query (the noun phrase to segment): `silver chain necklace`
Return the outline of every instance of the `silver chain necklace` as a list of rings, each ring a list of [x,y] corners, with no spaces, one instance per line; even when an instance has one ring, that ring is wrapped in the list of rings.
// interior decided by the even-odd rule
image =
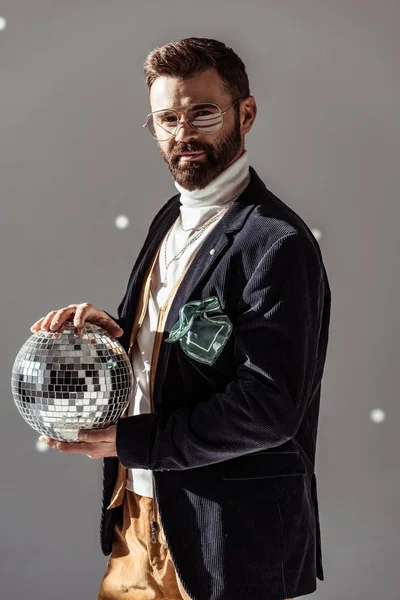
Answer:
[[[185,245],[167,264],[167,246],[169,237],[174,225],[169,230],[165,239],[164,255],[165,263],[165,278],[162,284],[165,288],[167,285],[167,271],[172,262],[179,259],[187,248],[195,241],[199,238],[206,229],[231,207],[234,201],[231,201],[229,204],[204,223],[201,227],[197,228],[188,229],[186,230],[182,228],[182,218],[181,213],[179,218],[180,224],[180,228],[184,231],[198,231],[198,233],[190,240]]]

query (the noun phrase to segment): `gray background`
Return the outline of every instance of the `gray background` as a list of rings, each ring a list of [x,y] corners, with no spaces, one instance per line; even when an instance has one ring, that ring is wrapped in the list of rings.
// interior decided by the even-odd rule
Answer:
[[[268,187],[323,236],[320,242],[332,290],[332,314],[329,346],[323,386],[316,464],[320,505],[325,580],[309,598],[321,600],[373,600],[397,595],[399,544],[398,400],[397,394],[399,321],[399,93],[399,0],[265,0],[188,2],[179,0],[153,2],[78,0],[5,0],[0,10],[8,25],[0,34],[0,172],[1,194],[0,242],[1,310],[1,426],[0,559],[1,597],[10,600],[95,599],[107,559],[101,554],[98,540],[101,480],[101,461],[36,449],[37,433],[26,424],[14,406],[10,386],[12,364],[34,321],[51,311],[75,302],[87,301],[114,314],[153,215],[176,190],[153,140],[141,126],[149,109],[141,64],[150,50],[169,41],[191,36],[213,37],[231,45],[246,63],[252,92],[258,104],[258,116],[246,142],[250,161]],[[115,217],[128,215],[131,225],[122,231],[115,227]],[[371,419],[373,409],[381,409],[387,417],[380,424]]]

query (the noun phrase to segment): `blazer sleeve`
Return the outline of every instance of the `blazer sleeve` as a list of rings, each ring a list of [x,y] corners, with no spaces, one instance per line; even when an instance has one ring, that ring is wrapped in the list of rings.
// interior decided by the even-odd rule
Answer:
[[[137,415],[120,419],[117,424],[116,446],[119,459],[125,468],[141,468],[155,470],[181,470],[204,466],[280,445],[294,437],[301,423],[310,398],[311,388],[317,366],[324,293],[322,260],[312,241],[303,234],[295,232],[278,239],[262,256],[244,288],[236,315],[233,320],[234,350],[237,377],[228,383],[224,391],[216,393],[193,407],[182,407],[172,413],[165,411]]]

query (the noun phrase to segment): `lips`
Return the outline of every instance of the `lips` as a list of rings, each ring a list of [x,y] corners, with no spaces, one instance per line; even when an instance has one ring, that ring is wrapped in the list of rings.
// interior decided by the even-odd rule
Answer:
[[[178,160],[183,163],[186,162],[195,161],[200,158],[203,159],[203,157],[207,155],[204,151],[200,151],[202,152],[180,154]]]

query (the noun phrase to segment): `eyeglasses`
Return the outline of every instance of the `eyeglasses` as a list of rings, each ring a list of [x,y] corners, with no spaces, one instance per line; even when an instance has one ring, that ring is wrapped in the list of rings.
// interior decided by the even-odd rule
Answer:
[[[244,98],[244,96],[235,101],[223,111],[215,103],[204,103],[192,104],[182,111],[188,124],[197,131],[206,134],[213,134],[220,130],[223,125],[224,116],[231,107]],[[147,117],[144,125],[152,136],[159,141],[166,141],[176,135],[180,125],[179,115],[174,109],[166,109],[152,112]]]

